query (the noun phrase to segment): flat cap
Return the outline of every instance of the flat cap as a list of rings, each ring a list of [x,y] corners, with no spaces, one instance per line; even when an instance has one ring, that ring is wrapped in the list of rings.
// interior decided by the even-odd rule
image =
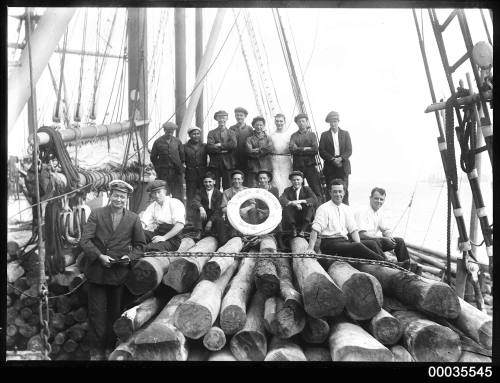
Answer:
[[[200,131],[201,133],[201,129],[200,128],[196,126],[193,126],[188,129],[188,134],[189,134],[194,131]]]
[[[266,122],[264,118],[265,117],[259,116],[255,116],[257,117],[254,117],[251,124],[252,124],[252,126],[258,121],[262,121],[264,124],[265,126]]]
[[[328,113],[325,119],[326,122],[329,122],[334,119],[334,118],[338,120],[339,118],[339,113],[335,111],[332,111]]]
[[[246,114],[244,115],[248,115],[248,111],[244,108],[242,107],[238,107],[234,109],[234,113],[236,113],[240,112]]]
[[[214,180],[214,181],[216,180],[216,176],[214,172],[212,171],[207,171],[203,177],[203,179],[210,178]]]
[[[147,191],[150,192],[150,193],[160,189],[165,189],[166,191],[167,185],[166,181],[158,179],[156,179],[148,186]]]
[[[123,192],[130,194],[133,193],[134,189],[131,185],[124,181],[120,180],[114,180],[110,182],[108,186],[110,191],[115,190]]]
[[[241,177],[244,177],[244,173],[242,171],[238,170],[235,170],[231,172],[231,179],[235,174],[239,174],[243,176]]]
[[[296,124],[300,118],[304,118],[308,120],[308,118],[307,114],[303,113],[299,113],[299,114],[295,116],[294,121]]]
[[[258,180],[258,176],[261,174],[266,174],[269,178],[269,182],[271,182],[273,178],[273,176],[272,172],[268,170],[262,169],[257,172],[256,177]]]
[[[214,118],[216,120],[218,115],[223,115],[228,116],[228,113],[227,112],[223,110],[220,110],[216,112],[215,111]]]
[[[177,130],[178,126],[174,122],[168,121],[162,125],[162,128],[165,130],[171,129],[174,130]]]
[[[300,170],[295,170],[290,173],[288,178],[289,178],[290,181],[293,176],[301,176],[299,177],[304,178],[304,176],[303,172],[299,171]]]

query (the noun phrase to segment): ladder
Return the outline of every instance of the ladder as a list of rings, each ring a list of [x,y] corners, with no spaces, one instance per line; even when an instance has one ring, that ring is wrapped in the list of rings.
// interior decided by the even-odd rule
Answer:
[[[485,140],[490,160],[492,160],[492,126],[487,103],[493,100],[492,92],[485,91],[485,80],[490,68],[479,67],[474,56],[474,47],[464,9],[454,9],[442,24],[438,21],[435,9],[428,9],[428,14],[450,91],[455,100],[453,106],[459,125],[463,124],[468,108],[473,107],[474,112],[472,117],[480,124],[482,133]],[[427,108],[426,112],[434,111],[436,116],[439,131],[438,144],[446,177],[449,184],[452,170],[449,166],[448,158],[449,154],[448,147],[454,148],[454,135],[448,131],[446,141],[438,111],[447,108],[447,103],[437,103],[420,27],[415,10],[412,9],[416,26],[423,60],[433,104]],[[473,168],[467,174],[472,193],[476,213],[479,220],[490,265],[490,273],[492,273],[492,261],[493,249],[492,232],[486,212],[479,183],[477,170]],[[459,234],[459,247],[463,253],[463,278],[460,282],[457,274],[457,294],[463,297],[465,285],[466,262],[469,256],[473,258],[471,242],[468,236],[458,193],[456,186],[451,190],[450,197]],[[459,24],[467,52],[459,58],[455,64],[450,66],[443,36],[444,32],[456,17]],[[466,62],[470,63],[478,92],[473,94],[473,84],[468,74],[469,95],[464,97],[463,81],[459,81],[460,87],[456,87],[452,75]],[[483,16],[483,22],[489,39],[489,33]],[[476,154],[483,149],[472,148]],[[476,102],[480,104],[481,108],[479,113]]]

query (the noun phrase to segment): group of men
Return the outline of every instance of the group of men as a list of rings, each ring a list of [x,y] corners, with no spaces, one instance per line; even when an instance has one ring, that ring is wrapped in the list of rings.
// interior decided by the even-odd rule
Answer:
[[[354,214],[347,200],[348,177],[351,171],[349,160],[352,150],[349,133],[339,128],[339,113],[329,112],[325,119],[330,125],[330,129],[322,134],[318,144],[316,136],[309,127],[307,115],[299,113],[294,120],[299,129],[289,137],[288,150],[294,164],[288,173],[289,185],[281,185],[281,191],[273,182],[273,155],[284,156],[276,147],[284,147],[282,138],[275,144],[265,131],[265,118],[258,116],[253,119],[251,128],[244,122],[248,112],[242,108],[235,108],[236,125],[226,128],[228,113],[220,110],[213,115],[219,126],[209,132],[206,145],[201,142],[201,130],[196,127],[189,129],[189,141],[183,144],[174,135],[177,126],[170,122],[164,124],[165,135],[154,142],[150,156],[158,177],[148,188],[152,201],[140,216],[125,209],[127,199],[134,189],[124,181],[116,180],[110,183],[110,203],[105,207],[93,210],[84,228],[80,243],[85,256],[84,272],[89,282],[89,334],[98,359],[103,355],[105,349],[112,350],[116,341],[111,327],[123,308],[121,296],[130,261],[139,258],[144,251],[174,251],[178,249],[188,216],[200,236],[216,236],[221,247],[229,238],[242,234],[229,224],[227,217],[228,202],[241,191],[249,187],[263,188],[278,198],[282,206],[282,223],[277,230],[287,231],[292,237],[305,236],[310,231],[308,252],[314,252],[317,239],[321,238],[321,253],[379,260],[386,260],[385,251],[395,250],[399,265],[409,269],[409,257],[403,240],[392,236],[379,211],[384,202],[386,194],[385,189],[375,188],[371,191],[369,207]],[[240,206],[240,215],[250,223],[261,223],[269,213],[268,207],[259,200],[250,199]],[[324,199],[315,160],[318,153],[324,160],[323,172],[328,184],[329,201]],[[285,117],[280,114],[275,117],[278,135],[282,133]],[[182,177],[185,173],[187,199],[184,203]]]

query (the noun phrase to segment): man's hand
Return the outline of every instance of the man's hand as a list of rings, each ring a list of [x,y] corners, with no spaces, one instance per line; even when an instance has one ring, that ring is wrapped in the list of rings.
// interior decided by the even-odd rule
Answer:
[[[207,214],[205,210],[201,205],[199,209],[200,213],[200,216],[203,222],[204,221],[207,219]]]
[[[208,221],[206,225],[205,226],[205,231],[211,231],[212,227],[212,221]]]
[[[120,260],[125,264],[131,263],[130,262],[130,257],[127,255],[125,255],[121,257]]]
[[[113,259],[107,255],[101,254],[99,257],[100,262],[101,262],[104,267],[109,268],[111,267],[111,262]]]
[[[151,242],[154,243],[162,242],[166,240],[166,237],[164,236],[155,236],[153,237]]]
[[[394,237],[390,236],[391,237],[387,237],[385,238],[389,239],[394,246],[396,245],[396,239],[395,241]]]
[[[335,166],[340,167],[342,166],[342,157],[338,157],[333,160]]]
[[[220,148],[222,147],[222,143],[217,143],[213,146]]]

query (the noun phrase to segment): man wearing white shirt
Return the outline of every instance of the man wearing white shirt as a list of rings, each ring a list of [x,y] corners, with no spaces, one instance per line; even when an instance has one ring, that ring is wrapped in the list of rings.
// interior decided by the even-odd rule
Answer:
[[[391,231],[385,221],[382,213],[380,209],[385,202],[386,190],[376,187],[372,189],[370,197],[370,206],[356,212],[355,217],[359,230],[359,235],[362,241],[367,240],[376,240],[383,251],[387,251],[394,250],[396,256],[399,262],[409,261],[409,255],[403,238],[393,237]]]
[[[185,226],[185,209],[184,205],[181,201],[166,194],[167,183],[162,180],[154,180],[148,189],[153,202],[147,207],[142,216],[141,220],[144,230],[147,242],[146,251],[174,251],[178,249],[181,239],[179,235]]]
[[[342,203],[344,195],[344,182],[340,179],[334,179],[330,185],[330,194],[331,200],[321,205],[317,210],[313,223],[307,252],[312,253],[318,236],[321,235],[321,243],[320,248],[322,253],[326,254],[369,259],[382,260],[386,260],[384,253],[374,240],[367,240],[362,243],[359,236],[358,231],[353,212],[349,206]]]

